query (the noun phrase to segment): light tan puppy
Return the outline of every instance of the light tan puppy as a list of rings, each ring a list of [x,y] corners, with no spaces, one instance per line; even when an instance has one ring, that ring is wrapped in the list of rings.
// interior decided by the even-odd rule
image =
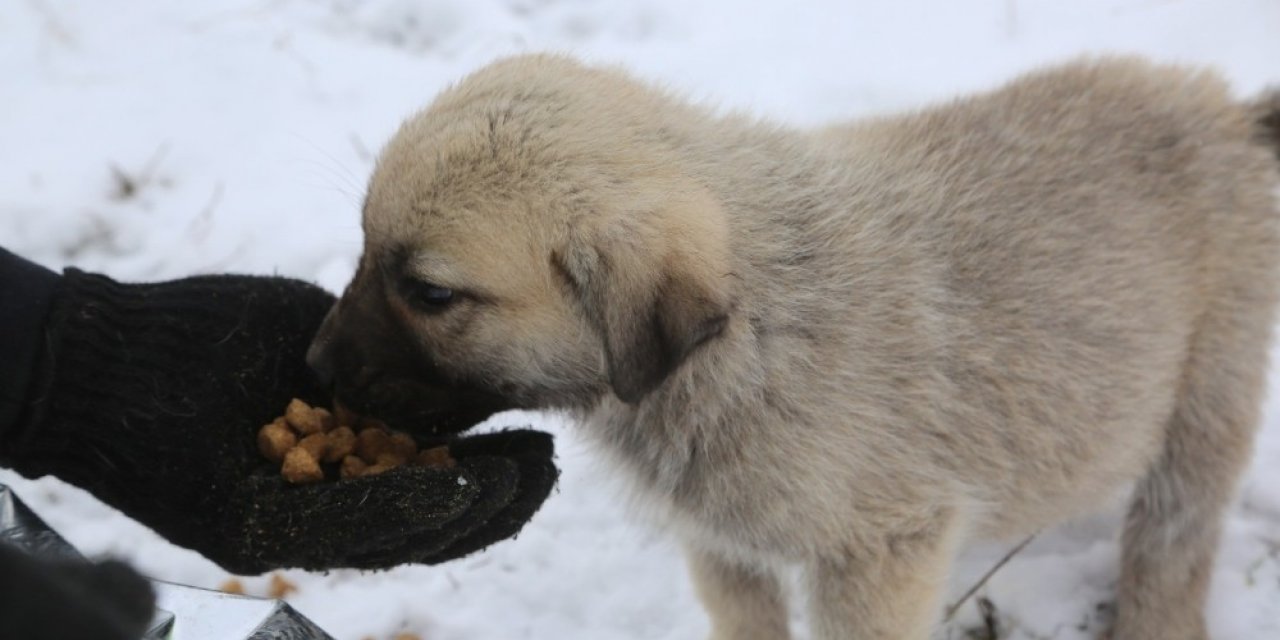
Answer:
[[[1258,416],[1280,259],[1280,217],[1273,192],[1280,183],[1280,97],[1243,105],[1211,74],[1119,58],[1085,61],[1027,75],[997,91],[906,115],[802,132],[685,104],[616,70],[585,67],[563,57],[531,56],[502,60],[469,76],[404,125],[380,157],[364,209],[366,248],[359,272],[318,338],[311,359],[355,387],[372,375],[442,379],[503,396],[514,406],[570,410],[682,538],[717,639],[787,638],[787,615],[775,568],[800,564],[810,590],[815,639],[922,639],[936,626],[940,593],[957,548],[971,538],[1019,538],[1087,510],[1136,482],[1124,538],[1114,639],[1199,640],[1206,637],[1202,611],[1222,515],[1249,454]]]

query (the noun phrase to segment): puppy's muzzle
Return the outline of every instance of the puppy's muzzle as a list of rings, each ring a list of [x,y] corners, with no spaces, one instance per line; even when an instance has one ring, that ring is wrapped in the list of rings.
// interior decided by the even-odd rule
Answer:
[[[306,359],[320,383],[331,390],[337,399],[357,412],[377,417],[398,428],[419,433],[444,434],[461,431],[512,405],[497,394],[479,386],[450,378],[435,365],[430,356],[417,347],[412,335],[392,321],[389,315],[343,298],[329,312],[308,349]]]

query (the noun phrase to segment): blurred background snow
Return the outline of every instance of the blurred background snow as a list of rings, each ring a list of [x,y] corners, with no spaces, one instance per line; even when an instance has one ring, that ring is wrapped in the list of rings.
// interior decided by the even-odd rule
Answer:
[[[1083,53],[1140,52],[1165,60],[1217,66],[1244,96],[1280,79],[1280,3],[1275,0],[1026,0],[790,2],[639,0],[320,0],[116,1],[6,0],[0,4],[0,245],[55,268],[74,265],[123,279],[148,280],[219,271],[275,273],[314,280],[337,292],[351,275],[360,249],[358,208],[374,156],[402,119],[427,103],[441,88],[496,57],[521,51],[554,50],[624,66],[697,99],[798,125],[910,107],[997,84],[1021,70]],[[700,638],[708,629],[672,541],[630,515],[621,486],[567,425],[537,414],[506,414],[493,424],[531,424],[556,432],[563,475],[558,491],[518,538],[452,564],[379,572],[285,573],[299,588],[289,601],[340,639],[385,638],[406,630],[427,638]],[[1045,534],[1001,571],[985,590],[1009,639],[1090,639],[1099,631],[1115,576],[1117,510]],[[1280,404],[1270,402],[1257,458],[1228,523],[1211,599],[1210,620],[1218,640],[1280,639]],[[177,548],[83,493],[51,479],[32,482],[0,472],[37,511],[88,555],[124,557],[157,578],[216,588],[229,576],[196,554]],[[952,580],[956,596],[1004,552],[996,545],[968,552]],[[939,637],[960,639],[981,621],[973,603]],[[266,593],[266,576],[243,580],[249,593]]]

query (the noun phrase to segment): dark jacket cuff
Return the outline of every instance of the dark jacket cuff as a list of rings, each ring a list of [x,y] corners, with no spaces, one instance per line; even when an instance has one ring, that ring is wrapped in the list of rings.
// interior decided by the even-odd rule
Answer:
[[[56,273],[0,248],[0,435],[6,434],[17,423],[26,404],[27,395],[33,379],[38,357],[44,345],[45,324],[60,277]]]

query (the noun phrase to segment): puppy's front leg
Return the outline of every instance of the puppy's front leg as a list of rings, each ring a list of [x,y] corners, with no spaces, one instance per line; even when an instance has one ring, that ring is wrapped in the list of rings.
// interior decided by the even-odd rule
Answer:
[[[811,614],[814,640],[926,640],[938,618],[939,599],[946,585],[946,579],[955,552],[957,528],[949,517],[912,532],[886,535],[874,545],[863,544],[840,556],[816,559],[808,566],[808,577],[811,590]]]
[[[710,617],[712,625],[711,640],[787,640],[789,636],[787,611],[780,581],[774,572],[768,568],[741,566],[708,552],[686,545],[686,556],[697,592]]]

